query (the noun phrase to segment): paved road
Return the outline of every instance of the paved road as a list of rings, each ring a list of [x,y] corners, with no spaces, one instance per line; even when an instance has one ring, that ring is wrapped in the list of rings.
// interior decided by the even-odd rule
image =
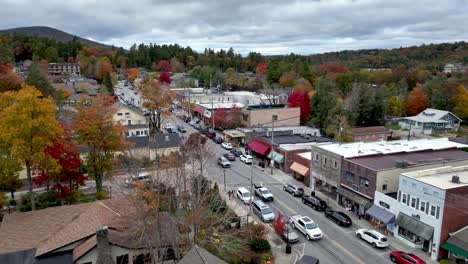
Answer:
[[[344,228],[340,227],[333,222],[325,218],[323,213],[315,211],[301,202],[300,198],[295,198],[283,191],[282,187],[285,182],[294,182],[294,179],[288,177],[284,178],[274,177],[270,175],[270,169],[263,170],[259,167],[246,165],[239,160],[237,160],[231,163],[232,168],[226,169],[226,190],[231,190],[242,186],[250,189],[250,180],[252,174],[253,182],[260,183],[269,188],[275,197],[275,201],[269,204],[276,213],[280,212],[287,217],[297,214],[306,215],[310,217],[317,223],[324,233],[324,237],[318,241],[307,241],[301,233],[298,233],[301,239],[294,247],[299,247],[299,250],[308,255],[314,256],[320,259],[321,263],[344,263],[348,264],[357,263],[390,263],[388,256],[391,250],[385,249],[375,249],[370,245],[357,239],[354,233],[356,228]],[[216,158],[227,152],[218,145],[211,141],[209,141],[210,146],[213,150],[215,156],[213,162],[208,168],[208,175],[210,179],[218,182],[221,190],[224,190],[224,184],[223,169],[216,164]],[[188,133],[195,132],[193,128],[187,125],[188,129]]]

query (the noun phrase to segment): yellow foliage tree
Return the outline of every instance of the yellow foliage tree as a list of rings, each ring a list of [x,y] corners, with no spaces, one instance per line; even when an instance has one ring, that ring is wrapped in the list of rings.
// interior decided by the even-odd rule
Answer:
[[[23,85],[21,90],[17,92],[9,92],[3,93],[0,97],[0,141],[11,147],[12,156],[21,162],[26,167],[30,196],[33,198],[31,168],[34,164],[41,164],[51,159],[43,151],[46,146],[52,145],[51,139],[60,134],[62,130],[55,117],[56,106],[52,98],[44,98],[41,92],[34,87],[26,85]],[[35,210],[35,203],[33,199],[31,201],[32,210]]]
[[[452,100],[455,106],[454,105],[453,113],[459,117],[460,118],[465,120],[468,119],[468,92],[463,85],[459,85],[461,86],[458,86],[452,98]]]
[[[149,113],[148,118],[149,123],[150,135],[154,135],[161,132],[161,126],[163,121],[163,117],[170,114],[169,108],[171,103],[174,96],[170,89],[166,87],[160,85],[159,81],[155,80],[149,80],[147,83],[140,87],[140,92],[141,90],[143,101],[144,99],[143,106],[144,108],[148,109]]]

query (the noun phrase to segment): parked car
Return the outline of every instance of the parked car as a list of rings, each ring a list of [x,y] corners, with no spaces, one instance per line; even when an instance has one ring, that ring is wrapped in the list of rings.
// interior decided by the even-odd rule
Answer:
[[[255,195],[259,197],[265,202],[270,201],[274,201],[274,199],[273,195],[268,188],[264,187],[259,187],[254,189],[256,190],[254,191]]]
[[[208,132],[208,128],[204,127],[205,126],[200,126],[199,130],[200,132],[201,133],[206,135]]]
[[[295,243],[299,241],[299,237],[292,227],[290,227],[287,223],[286,225],[286,229],[284,233],[282,235],[282,239],[283,237],[284,241],[291,243]]]
[[[250,165],[252,164],[252,160],[253,160],[251,156],[249,155],[242,154],[240,157],[240,160],[246,164],[250,164]]]
[[[393,263],[402,264],[426,264],[426,262],[414,254],[401,251],[394,251],[390,253],[390,259]]]
[[[326,202],[319,198],[320,197],[315,196],[303,195],[302,198],[302,202],[307,205],[308,205],[314,209],[315,210],[323,211],[324,210],[328,207],[327,206]]]
[[[219,137],[215,137],[214,139],[213,137],[213,141],[218,144],[221,144],[223,141],[223,139]]]
[[[186,123],[192,122],[191,121],[191,117],[185,116],[187,117],[183,117],[183,121]]]
[[[316,258],[311,256],[305,255],[296,263],[299,264],[319,264],[319,259]]]
[[[221,167],[225,168],[229,168],[231,165],[231,164],[225,157],[221,157],[219,158],[218,159],[218,163]]]
[[[304,193],[304,189],[300,187],[296,186],[292,184],[286,184],[283,186],[283,190],[293,195],[294,196],[302,196]]]
[[[270,222],[274,221],[275,217],[275,215],[271,208],[262,201],[258,200],[256,201],[255,201],[251,204],[253,213],[258,216],[261,220],[263,222]]]
[[[227,160],[231,161],[235,161],[236,157],[231,153],[226,153],[223,155]]]
[[[307,240],[312,240],[310,239],[317,240],[323,237],[323,233],[321,230],[313,220],[307,216],[298,215],[290,216],[290,220],[293,227],[297,229],[301,232],[306,236]]]
[[[250,192],[244,187],[240,187],[237,189],[236,196],[245,204],[250,204],[252,201],[252,197]]]
[[[220,145],[227,150],[231,150],[233,147],[231,143],[229,142],[224,142]]]
[[[208,138],[212,139],[216,137],[216,132],[214,130],[210,129],[209,129],[206,135],[207,135]]]
[[[182,133],[186,133],[187,131],[183,125],[178,125],[177,130],[178,128],[178,131]]]
[[[191,120],[188,122],[190,126],[195,126],[196,125],[196,121],[195,120]]]
[[[326,209],[325,212],[325,217],[330,219],[339,225],[339,226],[348,227],[352,225],[352,221],[349,216],[342,212],[329,209]]]
[[[239,157],[243,154],[242,153],[239,149],[231,149],[233,150],[229,151],[237,157]]]
[[[384,248],[388,246],[388,241],[387,237],[380,233],[374,230],[362,229],[358,229],[355,233],[358,238],[363,240],[369,243],[375,248]]]
[[[131,177],[125,180],[125,184],[129,187],[133,186],[134,183],[138,181],[142,181],[145,182],[150,180],[151,179],[151,175],[147,172],[142,172],[137,175]]]
[[[164,125],[164,129],[169,132],[170,132],[175,129],[174,128],[174,127],[171,123],[167,123]]]

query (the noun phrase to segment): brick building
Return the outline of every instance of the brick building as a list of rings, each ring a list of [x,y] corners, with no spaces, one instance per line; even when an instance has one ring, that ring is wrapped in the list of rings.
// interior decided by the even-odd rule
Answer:
[[[367,142],[386,141],[390,138],[392,133],[390,130],[383,126],[374,126],[372,127],[366,127],[354,128],[352,129],[353,137],[353,141],[356,142]]]
[[[80,69],[79,64],[75,63],[48,63],[48,74],[51,75],[72,75],[70,74],[80,75]]]

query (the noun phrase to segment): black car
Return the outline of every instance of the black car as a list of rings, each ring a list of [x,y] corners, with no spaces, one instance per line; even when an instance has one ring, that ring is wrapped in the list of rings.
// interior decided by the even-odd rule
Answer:
[[[242,152],[238,149],[231,149],[233,150],[229,151],[237,157],[241,157],[239,156],[242,155]]]
[[[213,138],[213,141],[218,144],[221,144],[223,141],[224,140],[220,137],[217,137]]]
[[[236,159],[236,157],[231,153],[226,153],[225,152],[224,157],[230,161],[235,161]]]
[[[302,196],[304,193],[304,189],[300,187],[296,186],[292,184],[286,184],[283,186],[283,190],[293,195],[294,196]]]
[[[350,227],[352,225],[352,221],[349,216],[342,212],[329,209],[326,209],[325,212],[325,217],[330,219],[336,223],[340,226],[346,227]]]
[[[304,195],[302,198],[302,202],[307,205],[308,205],[314,209],[315,210],[323,211],[324,210],[328,207],[327,206],[326,202],[319,198],[320,197],[314,196]]]
[[[319,264],[319,259],[316,258],[311,256],[305,255],[296,263],[301,264]]]
[[[182,133],[186,133],[187,131],[183,125],[178,125],[177,130],[178,128],[178,131]]]

